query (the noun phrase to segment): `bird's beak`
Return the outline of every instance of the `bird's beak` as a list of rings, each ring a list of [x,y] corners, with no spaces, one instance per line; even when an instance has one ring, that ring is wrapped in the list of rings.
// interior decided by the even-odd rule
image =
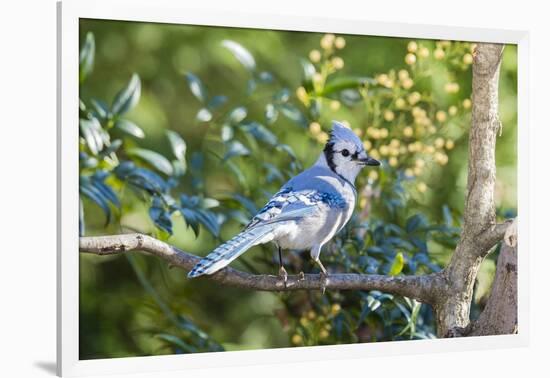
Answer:
[[[380,164],[381,163],[377,160],[371,157],[366,156],[368,157],[358,159],[358,160],[362,165],[371,166],[379,166]]]

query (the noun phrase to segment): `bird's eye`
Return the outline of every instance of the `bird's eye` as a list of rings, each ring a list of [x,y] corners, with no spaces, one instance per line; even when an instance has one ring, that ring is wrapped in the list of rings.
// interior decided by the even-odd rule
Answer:
[[[350,155],[350,153],[347,149],[343,149],[341,152],[342,156],[346,157]]]

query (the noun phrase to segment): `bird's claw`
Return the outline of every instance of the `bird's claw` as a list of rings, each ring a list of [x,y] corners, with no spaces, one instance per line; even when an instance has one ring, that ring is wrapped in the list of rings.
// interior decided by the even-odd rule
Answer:
[[[322,294],[324,295],[326,290],[326,286],[327,286],[329,281],[328,277],[328,273],[325,271],[321,271],[319,274],[320,282],[320,286]]]
[[[282,265],[279,269],[279,274],[278,272],[279,277],[283,280],[283,283],[285,288],[287,287],[288,275],[287,271],[286,270]]]

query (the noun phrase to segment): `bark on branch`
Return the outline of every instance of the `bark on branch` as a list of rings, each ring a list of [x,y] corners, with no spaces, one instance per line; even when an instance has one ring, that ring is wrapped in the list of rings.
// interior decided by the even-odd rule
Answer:
[[[121,254],[132,251],[142,251],[156,256],[165,260],[170,264],[188,271],[199,261],[200,257],[188,253],[166,243],[146,235],[138,234],[121,234],[121,235],[90,237],[81,237],[79,243],[80,252],[104,255]],[[407,276],[393,277],[381,275],[346,274],[333,274],[328,277],[325,288],[339,290],[377,290],[413,298],[425,303],[431,303],[433,293],[442,278],[436,274],[421,276]],[[197,279],[210,279],[221,284],[247,289],[269,291],[316,290],[321,290],[323,285],[320,276],[316,274],[292,275],[288,276],[286,286],[280,277],[271,275],[254,275],[227,267],[212,275]]]

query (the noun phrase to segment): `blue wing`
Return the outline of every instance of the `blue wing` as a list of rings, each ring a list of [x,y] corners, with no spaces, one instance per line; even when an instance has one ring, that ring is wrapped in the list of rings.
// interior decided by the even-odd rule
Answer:
[[[252,218],[251,222],[247,225],[246,229],[252,228],[260,224],[264,224],[290,220],[295,220],[305,216],[310,215],[318,209],[320,205],[324,204],[333,207],[344,208],[346,205],[345,201],[339,194],[333,193],[327,193],[312,189],[307,190],[293,191],[291,187],[285,187],[273,196],[263,208]]]

